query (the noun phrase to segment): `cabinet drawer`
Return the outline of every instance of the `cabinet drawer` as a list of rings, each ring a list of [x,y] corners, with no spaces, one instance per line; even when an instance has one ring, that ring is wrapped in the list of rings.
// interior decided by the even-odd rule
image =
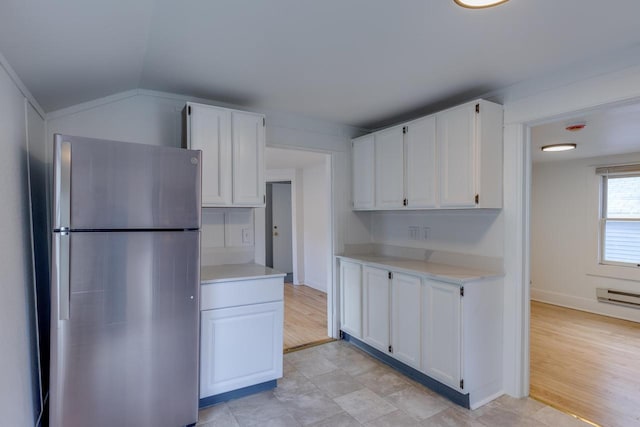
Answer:
[[[201,285],[200,306],[200,310],[206,310],[277,301],[283,300],[283,277],[271,278],[233,281],[210,283]]]

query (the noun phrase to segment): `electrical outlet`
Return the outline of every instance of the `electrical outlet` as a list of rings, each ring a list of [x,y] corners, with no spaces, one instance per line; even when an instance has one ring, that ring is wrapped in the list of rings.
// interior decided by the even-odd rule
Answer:
[[[422,230],[422,240],[428,240],[430,236],[430,228],[428,227],[423,227]]]
[[[418,226],[409,226],[409,239],[412,240],[419,240],[419,236],[420,230]]]

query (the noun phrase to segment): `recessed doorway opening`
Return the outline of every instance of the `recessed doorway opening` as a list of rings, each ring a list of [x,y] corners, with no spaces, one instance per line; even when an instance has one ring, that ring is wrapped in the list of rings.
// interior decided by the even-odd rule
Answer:
[[[640,310],[632,305],[616,305],[597,300],[598,288],[611,288],[630,295],[637,294],[640,284],[640,247],[638,243],[640,212],[640,181],[628,178],[640,175],[640,149],[637,144],[640,103],[611,106],[558,119],[531,127],[531,219],[530,276],[531,280],[530,355],[530,396],[587,421],[601,425],[635,425],[640,418],[640,395],[635,392],[640,376],[637,356],[640,352]],[[575,151],[561,153],[543,153],[540,146],[567,140],[578,145]],[[576,122],[587,124],[578,132],[567,132],[569,125]],[[615,179],[620,179],[624,185],[606,184]],[[611,227],[605,222],[613,217]],[[610,172],[603,175],[603,167]]]
[[[266,265],[285,273],[285,318],[283,351],[288,352],[331,340],[328,319],[333,310],[332,294],[332,235],[331,155],[323,153],[301,150],[266,147],[266,160],[267,199],[265,209],[256,211],[256,237],[264,236],[264,261]],[[264,234],[260,230],[260,224],[264,224]],[[256,249],[262,244],[256,240]]]

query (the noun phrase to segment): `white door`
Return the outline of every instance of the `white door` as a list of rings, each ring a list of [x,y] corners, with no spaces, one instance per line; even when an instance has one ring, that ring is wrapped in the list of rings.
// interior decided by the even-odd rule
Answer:
[[[420,277],[397,273],[393,273],[391,288],[392,296],[392,309],[391,307],[392,318],[391,322],[392,328],[392,350],[393,356],[402,362],[416,369],[420,369],[421,357],[421,303],[422,305],[421,292],[422,285]]]
[[[292,226],[291,183],[271,183],[272,193],[272,243],[273,267],[274,269],[287,274],[293,272],[292,251]]]
[[[359,339],[362,339],[362,268],[360,264],[340,260],[340,281],[341,313],[341,324],[340,329],[345,332]]]
[[[434,115],[411,122],[407,126],[407,131],[405,135],[406,159],[406,188],[407,206],[413,208],[437,208],[437,169],[436,146],[436,119]]]
[[[233,182],[233,205],[264,206],[265,196],[264,162],[265,136],[264,116],[256,114],[233,111],[231,115],[232,132],[231,137],[232,142]]]
[[[283,301],[202,311],[201,316],[200,379],[200,398],[203,398],[282,377]]]
[[[460,286],[428,279],[425,279],[424,296],[423,342],[422,355],[422,369],[428,375],[454,388],[459,389],[461,376],[461,344],[462,334]]]
[[[374,173],[374,152],[375,148],[373,135],[368,135],[352,141],[352,186],[353,209],[370,209],[374,207],[374,186],[375,182]]]
[[[436,115],[437,127],[437,137],[440,165],[440,207],[475,207],[475,166],[476,108],[475,104],[466,104],[443,112]]]
[[[403,207],[404,195],[404,153],[403,130],[403,126],[398,126],[386,130],[375,133],[375,206],[378,208],[398,208]]]
[[[385,353],[389,351],[389,336],[390,332],[389,327],[389,310],[390,306],[389,301],[389,271],[366,266],[363,269],[363,341],[372,346]]]
[[[202,206],[223,206],[231,203],[231,157],[230,134],[230,111],[213,107],[201,105],[189,105],[190,110],[189,121],[189,148],[202,150]]]

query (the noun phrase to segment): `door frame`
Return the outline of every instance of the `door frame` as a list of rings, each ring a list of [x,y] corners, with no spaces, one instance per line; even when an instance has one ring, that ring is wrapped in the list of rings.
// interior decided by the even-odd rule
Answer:
[[[504,265],[505,269],[504,286],[504,307],[503,384],[505,393],[515,397],[528,397],[530,372],[529,362],[530,292],[530,254],[531,146],[530,128],[535,125],[576,115],[596,109],[640,101],[640,65],[633,65],[622,70],[585,78],[576,82],[510,102],[504,103],[504,201],[503,212],[505,224],[504,231]]]
[[[336,183],[334,179],[336,162],[334,158],[335,152],[328,150],[322,150],[284,145],[273,144],[266,147],[315,153],[325,155],[325,171],[328,182],[328,192],[327,196],[328,200],[327,212],[329,225],[328,250],[326,262],[327,274],[327,335],[332,338],[339,338],[339,321],[337,281],[335,278],[336,270],[334,261],[336,253],[335,243],[336,239],[335,207]],[[299,284],[299,275],[304,276],[304,271],[300,272],[298,268],[297,246],[296,195],[300,177],[296,177],[296,169],[281,169],[269,170],[265,169],[265,182],[286,181],[291,181],[292,205],[292,246],[293,276],[294,284]],[[256,236],[264,235],[265,230],[264,209],[262,215],[258,208],[254,217],[254,227]],[[265,256],[265,242],[258,243],[256,239],[255,246],[255,259],[257,263],[264,262]]]
[[[291,211],[292,219],[291,223],[292,243],[292,264],[293,282],[296,286],[300,284],[299,278],[301,273],[298,267],[298,251],[297,214],[297,201],[296,194],[297,190],[296,177],[296,169],[279,169],[277,170],[265,170],[265,179],[266,183],[290,182],[291,186]]]

